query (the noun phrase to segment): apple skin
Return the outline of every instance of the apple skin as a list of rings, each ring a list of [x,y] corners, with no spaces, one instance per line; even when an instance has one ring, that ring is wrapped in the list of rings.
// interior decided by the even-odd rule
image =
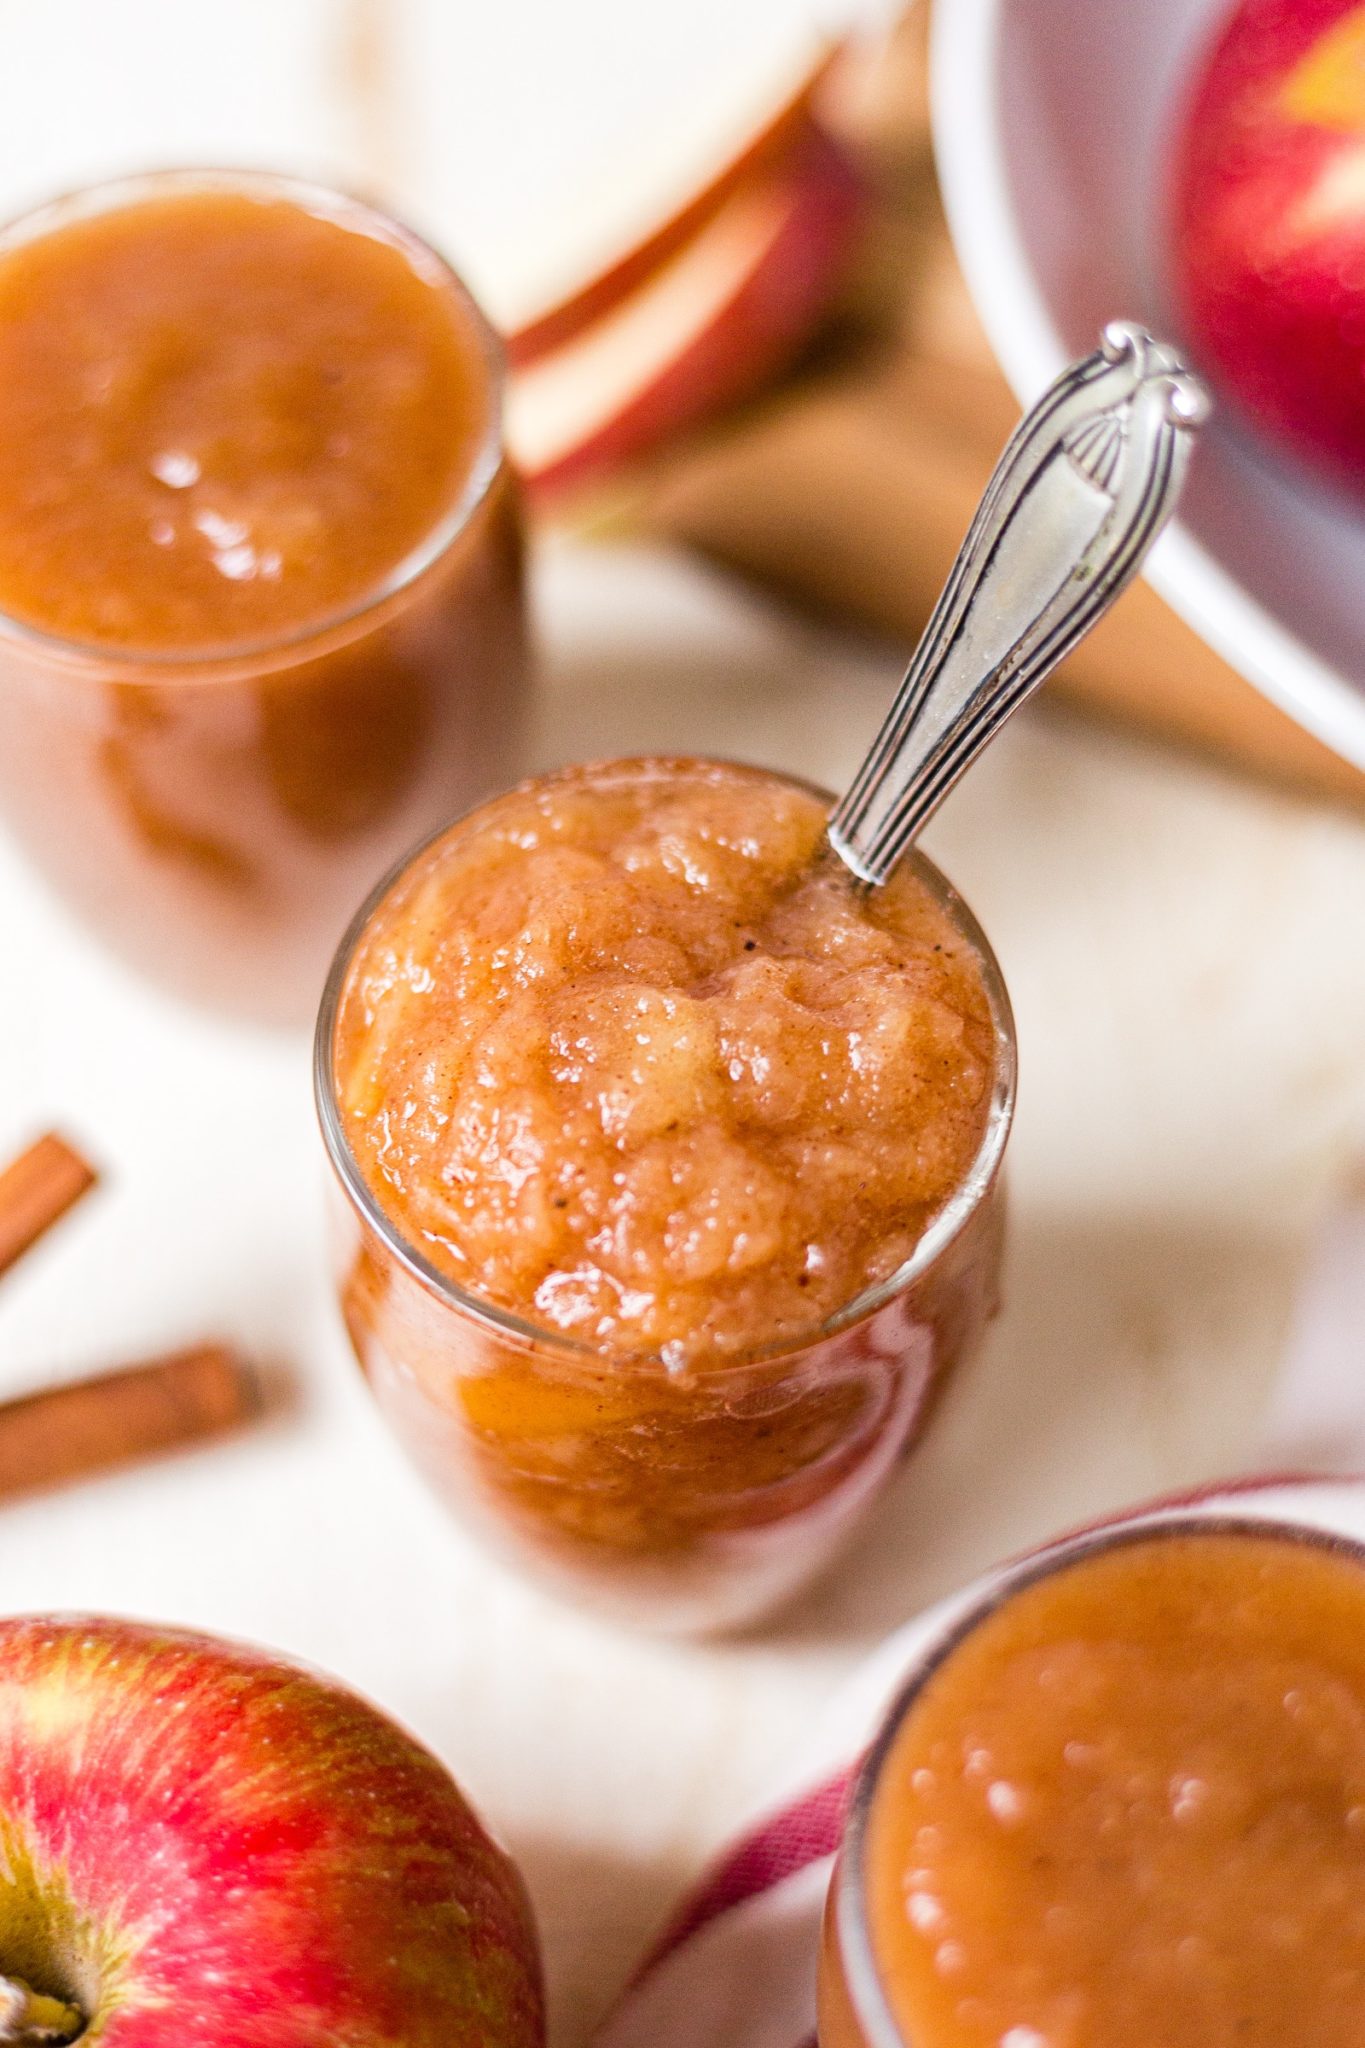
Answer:
[[[543,2004],[535,1933],[520,1880],[434,1756],[338,1683],[241,1646],[114,1619],[68,1617],[0,1622],[0,1971],[81,2005],[95,2048],[447,2048],[541,2048]]]
[[[568,493],[600,480],[757,391],[781,370],[809,338],[837,292],[866,212],[866,186],[841,146],[813,126],[770,182],[731,195],[731,205],[745,205],[756,195],[777,201],[778,223],[756,251],[753,263],[724,303],[708,309],[700,326],[679,334],[667,352],[618,390],[601,394],[590,419],[575,423],[548,455],[523,437],[524,400],[529,381],[554,366],[558,352],[551,351],[511,379],[507,421],[510,450],[535,507],[542,510]],[[723,211],[700,230],[697,241],[725,225]],[[658,272],[640,288],[646,294],[658,281]]]
[[[1179,315],[1193,353],[1221,391],[1252,424],[1319,474],[1365,494],[1365,7],[1357,0],[1244,0],[1224,27],[1203,65],[1182,122],[1174,167],[1174,277]]]

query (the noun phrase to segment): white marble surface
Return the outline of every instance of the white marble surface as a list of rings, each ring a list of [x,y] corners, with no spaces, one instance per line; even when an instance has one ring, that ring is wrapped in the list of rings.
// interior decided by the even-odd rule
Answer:
[[[1023,1053],[1007,1307],[980,1365],[956,1390],[907,1486],[836,1577],[766,1635],[719,1647],[681,1647],[614,1634],[495,1571],[449,1528],[399,1462],[345,1354],[326,1293],[320,1243],[320,1168],[303,1042],[252,1036],[163,1005],[78,937],[7,846],[0,844],[0,1157],[52,1120],[67,1126],[106,1167],[107,1183],[0,1290],[0,1394],[220,1329],[285,1370],[297,1396],[253,1435],[2,1512],[0,1610],[100,1607],[223,1629],[286,1648],[335,1670],[404,1718],[448,1760],[522,1858],[542,1920],[554,1994],[556,2048],[581,2043],[679,1884],[782,1777],[843,1676],[894,1624],[992,1558],[1094,1510],[1240,1464],[1266,1412],[1306,1239],[1365,1127],[1365,829],[1050,716],[1029,712],[947,806],[929,842],[991,930],[1016,999]],[[384,54],[396,0],[244,0],[187,8],[182,0],[54,0],[5,12],[7,63],[0,75],[0,207],[105,169],[172,158],[274,159],[379,185],[440,225]],[[836,781],[851,770],[881,711],[899,655],[821,634],[680,562],[559,545],[536,568],[547,666],[535,760],[658,746],[730,752]],[[546,67],[530,61],[511,127],[565,108]]]
[[[931,827],[931,845],[992,932],[1015,996],[1023,1055],[1007,1307],[979,1367],[960,1384],[908,1483],[836,1576],[772,1630],[737,1644],[684,1647],[615,1634],[502,1575],[465,1544],[409,1477],[349,1363],[326,1296],[319,1233],[321,1174],[302,1042],[233,1031],[162,1003],[78,937],[11,851],[1,848],[0,1154],[50,1119],[65,1123],[107,1167],[107,1184],[6,1281],[0,1296],[0,1393],[219,1329],[289,1370],[298,1398],[250,1436],[3,1511],[0,1610],[95,1607],[197,1623],[279,1645],[339,1672],[401,1716],[446,1757],[522,1857],[543,1922],[555,1998],[556,2048],[581,2042],[676,1888],[785,1773],[844,1674],[896,1623],[994,1557],[1094,1511],[1244,1462],[1267,1411],[1306,1241],[1365,1122],[1365,829],[1065,720],[1043,706],[1024,715]],[[557,544],[536,573],[546,667],[536,760],[643,747],[708,747],[836,780],[850,770],[882,707],[897,655],[818,632],[681,562]]]

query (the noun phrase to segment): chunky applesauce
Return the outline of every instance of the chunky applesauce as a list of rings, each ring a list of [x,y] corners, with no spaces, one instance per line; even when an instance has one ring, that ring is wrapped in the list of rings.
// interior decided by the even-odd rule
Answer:
[[[650,1615],[733,1619],[805,1575],[915,1436],[943,1376],[994,1307],[1000,1229],[988,1124],[1002,1142],[1010,1043],[979,933],[930,868],[911,862],[876,896],[862,892],[823,845],[827,805],[808,789],[756,770],[692,761],[643,761],[574,770],[513,790],[427,846],[372,909],[345,965],[334,1024],[319,1037],[341,1171],[362,1215],[343,1281],[350,1332],[379,1394],[419,1459],[461,1507],[487,1508],[527,1546],[590,1578],[629,1564]],[[975,1173],[977,1183],[926,1269],[883,1301],[858,1301],[903,1271],[933,1222]]]
[[[806,789],[731,767],[650,763],[571,772],[503,797],[451,831],[417,860],[374,917],[351,965],[336,1051],[340,1095],[354,1152],[389,1217],[453,1282],[533,1323],[617,1355],[655,1353],[672,1365],[778,1347],[807,1334],[905,1264],[929,1219],[960,1184],[981,1140],[993,1078],[996,1034],[976,955],[911,867],[872,896],[821,850],[827,809]]]
[[[902,2038],[914,2048],[1351,2048],[1365,2039],[1365,1568],[1321,1542],[1231,1529],[1124,1540],[1026,1585],[969,1633],[930,1677],[906,1714],[880,1772],[864,1838],[865,1886],[873,1954]]]
[[[505,776],[525,662],[515,501],[499,457],[496,349],[457,280],[413,235],[358,204],[308,186],[251,174],[177,173],[124,183],[61,203],[0,235],[0,796],[18,833],[100,933],[185,992],[270,1015],[312,1011],[334,941],[366,883],[403,849]]]

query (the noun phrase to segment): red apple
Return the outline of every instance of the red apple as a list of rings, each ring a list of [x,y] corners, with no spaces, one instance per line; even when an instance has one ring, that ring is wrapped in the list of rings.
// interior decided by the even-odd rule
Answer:
[[[544,2035],[535,1935],[520,1881],[437,1760],[387,1719],[338,1684],[244,1647],[127,1622],[80,1618],[0,1620],[0,2040],[30,2044],[87,2035],[94,2048],[346,2048],[538,2048]]]
[[[1175,195],[1176,288],[1187,336],[1202,365],[1252,422],[1320,471],[1357,491],[1365,491],[1365,7],[1360,0],[1244,0],[1226,24],[1203,68],[1184,118],[1177,153]]]
[[[533,493],[542,499],[610,471],[762,385],[806,338],[836,289],[861,212],[862,187],[839,147],[814,128],[777,170],[744,183],[692,237],[637,288],[571,340],[513,374],[508,394],[507,431],[512,454]]]

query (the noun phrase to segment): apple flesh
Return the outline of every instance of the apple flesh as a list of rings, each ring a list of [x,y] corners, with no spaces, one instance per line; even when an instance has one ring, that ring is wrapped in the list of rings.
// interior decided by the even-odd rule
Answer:
[[[716,170],[696,188],[662,210],[657,223],[575,289],[520,324],[505,337],[508,363],[516,371],[570,342],[653,275],[705,225],[737,191],[800,154],[819,125],[815,102],[836,60],[838,49],[826,46],[800,71],[795,87],[781,90],[774,105],[760,113],[749,136],[731,148]]]
[[[0,2016],[14,2044],[80,2039],[110,2048],[452,2048],[541,2048],[542,1996],[535,1936],[521,1882],[438,1761],[377,1711],[334,1682],[241,1646],[126,1622],[81,1618],[0,1620]]]
[[[1365,3],[1350,0],[1244,0],[1226,24],[1203,67],[1184,115],[1175,163],[1175,290],[1188,341],[1217,386],[1261,430],[1324,476],[1365,493]]]

